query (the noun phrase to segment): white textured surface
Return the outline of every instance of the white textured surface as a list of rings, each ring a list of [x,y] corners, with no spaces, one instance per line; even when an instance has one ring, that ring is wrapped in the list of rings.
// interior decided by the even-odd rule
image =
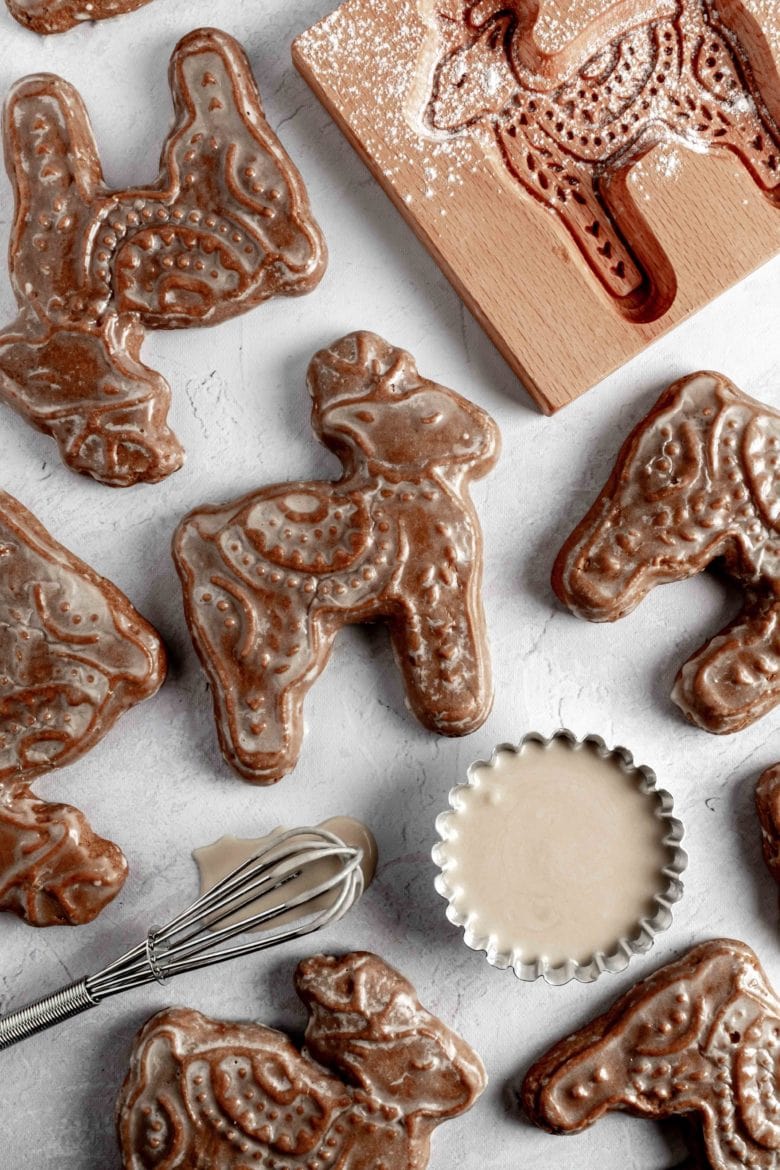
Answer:
[[[0,3],[0,90],[26,71],[52,70],[76,83],[88,104],[110,184],[150,180],[171,117],[165,67],[176,38],[197,25],[217,22],[245,42],[273,124],[303,172],[332,254],[322,287],[306,299],[276,302],[214,330],[150,336],[144,355],[174,386],[172,421],[189,454],[185,469],[161,486],[114,492],[68,473],[49,442],[3,408],[0,415],[1,486],[17,495],[65,544],[119,584],[162,633],[172,654],[170,678],[160,695],[130,714],[86,760],[37,786],[42,795],[72,800],[125,849],[133,871],[121,897],[88,929],[37,932],[6,915],[0,922],[0,1011],[94,968],[187,898],[197,884],[189,850],[224,833],[259,834],[279,823],[317,822],[335,813],[353,813],[374,826],[382,852],[378,880],[363,906],[318,944],[320,948],[375,948],[414,980],[424,1003],[463,1033],[482,1053],[492,1081],[475,1111],[437,1131],[431,1170],[666,1170],[681,1153],[675,1132],[617,1116],[576,1138],[554,1138],[532,1129],[512,1110],[507,1086],[550,1043],[600,1009],[636,979],[703,938],[729,934],[753,945],[778,984],[777,894],[762,866],[751,792],[759,770],[780,757],[780,716],[776,713],[742,734],[720,740],[688,727],[667,698],[677,665],[730,615],[736,603],[709,577],[658,590],[633,616],[610,628],[579,623],[556,605],[548,584],[552,555],[602,484],[622,437],[671,379],[699,367],[718,368],[759,398],[780,405],[779,261],[767,267],[553,420],[536,415],[510,373],[289,63],[290,39],[331,8],[329,0],[157,0],[136,14],[43,42],[16,26]],[[485,595],[493,652],[497,704],[485,728],[465,741],[437,740],[409,718],[383,631],[349,630],[307,705],[308,734],[298,770],[273,789],[252,789],[233,776],[218,755],[206,685],[185,630],[168,540],[176,522],[193,504],[221,500],[274,481],[333,473],[336,462],[312,438],[303,376],[313,350],[354,328],[371,328],[413,351],[423,372],[470,395],[495,415],[504,435],[500,467],[473,492],[487,533]],[[519,983],[464,947],[433,889],[433,821],[469,762],[532,728],[547,732],[561,724],[629,746],[673,793],[688,829],[688,887],[671,930],[621,976],[561,989]],[[133,1033],[154,1009],[178,1001],[209,1013],[301,1028],[303,1018],[291,987],[292,966],[308,949],[302,945],[112,1003],[0,1057],[0,1170],[115,1170],[112,1110]],[[0,181],[0,247],[5,247],[11,211],[9,186]],[[0,313],[12,314],[10,289],[0,273]]]

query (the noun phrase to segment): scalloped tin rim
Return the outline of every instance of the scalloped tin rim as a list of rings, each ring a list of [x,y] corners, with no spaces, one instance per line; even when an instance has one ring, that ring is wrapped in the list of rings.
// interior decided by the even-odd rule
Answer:
[[[464,943],[473,950],[484,952],[489,964],[501,970],[511,969],[519,979],[530,982],[542,977],[548,984],[559,986],[574,980],[584,983],[594,982],[604,972],[616,974],[624,970],[634,954],[644,954],[651,948],[656,936],[669,928],[673,919],[671,907],[683,896],[684,887],[681,877],[687,866],[688,857],[681,845],[685,833],[682,821],[672,815],[674,804],[671,794],[665,789],[658,787],[656,774],[649,766],[636,764],[632,753],[623,746],[608,747],[602,737],[591,733],[579,739],[570,729],[562,728],[547,736],[537,732],[528,732],[518,744],[500,743],[493,750],[489,759],[477,759],[467,768],[467,781],[450,789],[448,796],[449,807],[436,817],[435,827],[440,839],[433,847],[431,856],[440,871],[434,882],[437,892],[447,900],[446,915],[449,921],[464,931]],[[476,770],[495,767],[498,753],[507,752],[519,755],[526,744],[532,742],[547,747],[555,740],[564,740],[572,749],[587,744],[594,745],[601,757],[617,759],[625,772],[637,774],[640,791],[656,798],[655,816],[667,823],[668,829],[661,843],[672,851],[671,861],[660,871],[668,878],[666,888],[652,899],[657,911],[638,920],[636,937],[621,936],[613,952],[596,951],[587,962],[570,959],[561,964],[551,964],[544,958],[524,960],[518,947],[509,952],[500,950],[488,936],[476,934],[463,915],[453,905],[454,892],[449,886],[443,866],[442,846],[448,838],[448,824],[457,807],[458,793],[475,786]]]

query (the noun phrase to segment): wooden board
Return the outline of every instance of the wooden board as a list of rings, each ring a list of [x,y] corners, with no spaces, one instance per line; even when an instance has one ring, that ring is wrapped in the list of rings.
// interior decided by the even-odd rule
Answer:
[[[543,410],[551,413],[571,401],[780,250],[780,36],[777,0],[720,0],[717,34],[711,45],[700,37],[693,49],[697,19],[709,33],[710,0],[650,0],[655,20],[637,24],[636,4],[647,13],[649,0],[614,0],[604,36],[605,5],[591,0],[544,0],[534,31],[520,35],[521,12],[539,8],[539,0],[489,0],[350,0],[296,40],[294,62]],[[630,166],[604,165],[601,135],[625,133]],[[631,85],[631,68],[638,60],[656,72],[635,94],[612,94],[615,87]],[[594,123],[578,156],[568,142],[588,121]],[[664,71],[667,51],[676,80],[674,93]],[[683,124],[696,149],[681,145],[678,130]],[[688,109],[688,123],[679,121],[683,89]],[[562,117],[555,141],[544,135]],[[637,131],[617,122],[638,119]],[[640,98],[650,103],[645,125]],[[682,3],[683,19],[671,15]]]

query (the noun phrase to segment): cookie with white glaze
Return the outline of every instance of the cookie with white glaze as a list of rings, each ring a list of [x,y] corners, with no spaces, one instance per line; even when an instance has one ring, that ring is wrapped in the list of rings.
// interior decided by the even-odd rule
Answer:
[[[589,512],[569,536],[555,562],[551,580],[558,597],[578,616],[596,622],[617,620],[631,612],[655,586],[692,577],[715,561],[742,592],[745,604],[735,620],[705,644],[679,669],[672,697],[689,721],[712,733],[740,731],[773,709],[780,699],[780,412],[746,395],[722,374],[702,372],[687,376],[669,387],[624,442],[610,477]]]

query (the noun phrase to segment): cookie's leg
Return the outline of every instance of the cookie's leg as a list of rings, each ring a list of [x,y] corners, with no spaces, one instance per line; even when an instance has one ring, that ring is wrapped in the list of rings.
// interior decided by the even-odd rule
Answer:
[[[119,892],[127,877],[127,863],[118,846],[95,835],[81,812],[68,805],[49,803],[35,798],[28,788],[24,788],[8,796],[0,796],[0,909],[15,913],[35,926],[80,925],[91,922]]]
[[[705,730],[715,733],[726,733],[741,730],[774,708],[780,700],[780,603],[769,598],[750,602],[733,622],[697,652],[682,668],[678,674],[672,696],[687,718]]]
[[[465,571],[457,562],[442,559],[441,563],[419,570],[414,581],[404,580],[406,599],[391,620],[391,635],[398,664],[402,672],[410,706],[419,720],[429,729],[440,734],[455,736],[469,734],[482,725],[490,710],[493,698],[491,671],[483,611],[478,591],[478,573]]]
[[[301,591],[300,577],[263,564],[253,566],[259,581],[250,587],[222,557],[219,542],[225,537],[221,523],[206,512],[193,514],[181,523],[174,539],[174,557],[182,583],[187,621],[196,648],[211,685],[220,744],[227,762],[247,781],[264,784],[274,783],[296,766],[303,735],[303,701],[308,690],[327,662],[335,630],[326,631],[311,615],[312,596]]]

